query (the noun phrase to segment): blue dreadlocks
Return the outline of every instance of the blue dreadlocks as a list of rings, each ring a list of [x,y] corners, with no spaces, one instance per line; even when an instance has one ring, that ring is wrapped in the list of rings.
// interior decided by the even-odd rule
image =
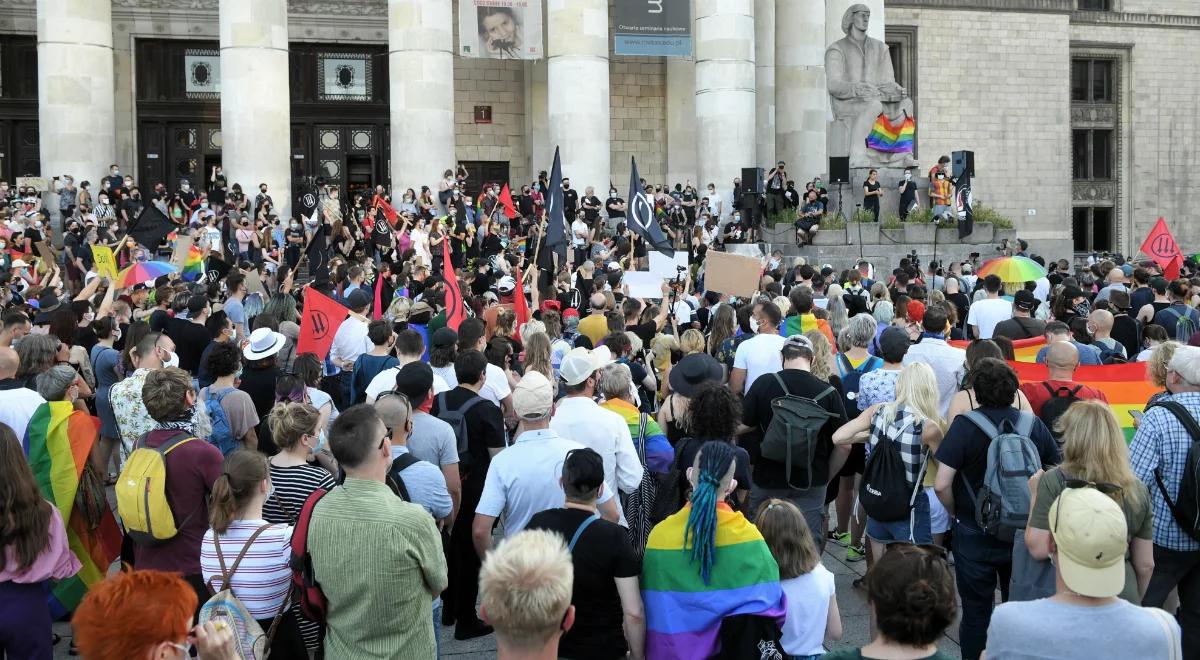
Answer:
[[[685,529],[683,550],[687,552],[689,539],[691,543],[691,560],[700,562],[700,574],[705,584],[709,584],[711,569],[715,559],[715,538],[717,519],[718,490],[721,481],[728,472],[734,460],[734,449],[729,443],[718,441],[711,441],[704,444],[699,451],[698,476],[691,497],[691,507]]]

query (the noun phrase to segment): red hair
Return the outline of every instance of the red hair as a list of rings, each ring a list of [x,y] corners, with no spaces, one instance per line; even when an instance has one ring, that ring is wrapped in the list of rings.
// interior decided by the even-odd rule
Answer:
[[[71,619],[75,640],[82,656],[92,660],[123,660],[146,656],[147,652],[162,642],[181,642],[187,635],[199,600],[194,589],[176,574],[152,570],[131,571],[127,569],[91,587]]]

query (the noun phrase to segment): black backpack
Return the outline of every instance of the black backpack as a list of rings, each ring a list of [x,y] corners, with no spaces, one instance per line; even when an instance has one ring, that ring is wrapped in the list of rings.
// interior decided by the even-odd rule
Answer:
[[[1150,406],[1164,408],[1179,420],[1188,432],[1192,440],[1185,459],[1183,472],[1179,487],[1177,500],[1172,501],[1162,476],[1161,467],[1154,470],[1155,481],[1176,523],[1193,539],[1200,541],[1200,426],[1183,405],[1176,401],[1167,400],[1155,403]]]
[[[400,474],[406,469],[420,460],[409,452],[406,452],[395,459],[389,469],[387,476],[388,484],[395,493],[405,501],[411,503],[412,500]]]
[[[1122,351],[1122,345],[1118,343],[1115,348],[1111,348],[1102,343],[1095,343],[1092,345],[1099,350],[1101,363],[1105,365],[1118,364],[1126,364],[1128,361]]]
[[[1044,381],[1042,385],[1050,394],[1050,398],[1044,403],[1039,417],[1057,440],[1062,436],[1055,429],[1055,425],[1059,417],[1074,403],[1082,399],[1077,396],[1083,385],[1076,385],[1072,388],[1061,386],[1056,389]]]
[[[870,518],[882,522],[894,522],[909,519],[917,497],[922,494],[922,483],[929,454],[927,449],[923,451],[922,463],[915,486],[910,489],[907,479],[907,468],[895,440],[885,435],[877,440],[866,463],[860,485],[859,501]],[[901,432],[915,424],[915,420],[900,428]]]
[[[460,408],[452,410],[447,407],[446,398],[447,391],[437,395],[438,418],[450,425],[455,435],[457,442],[457,450],[460,458],[460,462],[464,462],[464,456],[468,456],[469,426],[467,422],[467,414],[473,407],[486,400],[477,395],[465,402]]]
[[[844,353],[839,353],[836,360],[839,376],[842,384],[841,388],[844,408],[848,419],[852,419],[859,411],[857,400],[862,376],[882,366],[883,362],[882,358],[872,355],[856,368],[850,362]]]

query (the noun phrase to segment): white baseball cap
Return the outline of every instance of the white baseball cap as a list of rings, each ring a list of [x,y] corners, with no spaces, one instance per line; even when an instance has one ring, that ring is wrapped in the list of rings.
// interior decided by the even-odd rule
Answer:
[[[560,367],[560,375],[567,385],[573,386],[582,383],[597,370],[612,362],[611,353],[607,346],[602,346],[592,350],[580,347],[574,348],[563,357]]]

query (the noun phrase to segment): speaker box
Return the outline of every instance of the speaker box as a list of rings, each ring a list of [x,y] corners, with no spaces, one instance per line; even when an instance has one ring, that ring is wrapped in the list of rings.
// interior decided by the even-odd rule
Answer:
[[[839,183],[849,183],[850,175],[849,157],[829,157],[829,175],[830,183],[838,184]]]
[[[742,193],[759,194],[764,192],[765,188],[763,168],[755,167],[750,167],[741,169]]]
[[[965,175],[972,178],[975,176],[974,163],[974,155],[973,151],[956,151],[952,153],[952,176],[956,179]]]

